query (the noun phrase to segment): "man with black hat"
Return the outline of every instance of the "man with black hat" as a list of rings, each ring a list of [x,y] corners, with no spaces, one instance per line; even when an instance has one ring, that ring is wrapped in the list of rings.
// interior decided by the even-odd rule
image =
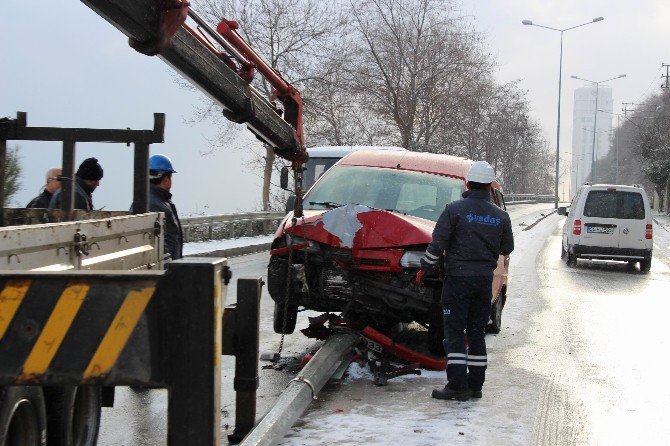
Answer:
[[[103,170],[96,158],[86,158],[80,165],[75,176],[75,191],[74,208],[89,211],[94,210],[92,199],[92,193],[98,187],[103,176]],[[59,209],[61,204],[61,196],[62,188],[54,193],[48,208]]]

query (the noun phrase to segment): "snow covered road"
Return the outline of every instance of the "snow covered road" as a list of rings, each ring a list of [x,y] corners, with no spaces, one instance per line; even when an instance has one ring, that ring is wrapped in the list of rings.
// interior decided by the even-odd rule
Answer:
[[[667,290],[669,279],[668,266],[656,261],[649,276],[615,262],[581,262],[572,270],[560,260],[560,230],[564,218],[553,214],[528,231],[515,231],[517,249],[513,252],[509,296],[503,315],[504,325],[500,335],[488,335],[489,367],[482,399],[463,402],[432,400],[429,391],[444,385],[444,374],[435,372],[392,380],[387,387],[375,387],[368,370],[357,368],[340,387],[334,387],[318,401],[294,428],[282,445],[357,444],[378,445],[401,442],[405,445],[447,444],[454,445],[571,445],[666,444],[670,439],[670,428],[664,409],[670,401],[670,391],[665,384],[667,339],[663,332],[670,309]]]
[[[667,444],[670,440],[670,424],[664,421],[664,407],[670,403],[670,391],[665,384],[666,319],[670,313],[668,258],[662,251],[655,252],[651,273],[646,275],[615,262],[580,262],[576,268],[569,268],[560,260],[560,230],[563,220],[549,205],[517,205],[510,208],[516,242],[510,269],[510,285],[501,334],[487,336],[489,364],[483,399],[463,402],[432,400],[430,390],[444,385],[444,372],[425,372],[420,376],[396,377],[385,387],[374,387],[369,369],[353,364],[343,384],[328,386],[280,444],[285,445],[376,445],[401,443],[405,445],[568,445]],[[100,445],[165,445],[166,394],[161,389],[137,393],[123,388],[117,394],[116,408],[104,409]],[[295,373],[296,358],[281,370],[265,369],[261,371],[257,419],[261,418]],[[233,358],[223,357],[222,431],[230,433],[234,422]],[[265,276],[269,256],[266,252],[231,259],[234,277]],[[272,330],[272,301],[264,290],[261,313],[261,351],[275,351],[280,338]],[[284,357],[298,358],[319,345],[297,333],[286,337]],[[670,237],[666,238],[655,228],[655,242],[670,245]],[[236,299],[234,280],[228,290],[228,304]],[[306,326],[307,312],[299,313],[298,328]],[[525,230],[543,215],[547,216],[529,230]]]

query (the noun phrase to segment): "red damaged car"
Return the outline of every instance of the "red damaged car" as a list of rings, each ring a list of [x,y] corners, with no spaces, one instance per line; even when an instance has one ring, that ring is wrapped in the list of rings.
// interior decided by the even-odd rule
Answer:
[[[359,151],[347,155],[321,177],[304,197],[304,216],[293,225],[291,212],[282,222],[273,241],[268,272],[268,291],[275,302],[274,329],[277,333],[293,333],[298,307],[327,312],[345,312],[347,318],[362,320],[365,324],[380,325],[415,321],[427,327],[429,349],[435,353],[442,352],[443,324],[440,301],[441,283],[435,278],[432,287],[417,287],[414,279],[437,220],[447,204],[459,199],[465,190],[465,177],[472,161],[452,156],[404,151],[393,152]],[[501,256],[494,274],[491,319],[488,330],[496,333],[500,330],[501,316],[506,297],[508,259]],[[504,199],[499,185],[494,183],[491,200],[504,209]],[[289,274],[289,262],[293,265]]]

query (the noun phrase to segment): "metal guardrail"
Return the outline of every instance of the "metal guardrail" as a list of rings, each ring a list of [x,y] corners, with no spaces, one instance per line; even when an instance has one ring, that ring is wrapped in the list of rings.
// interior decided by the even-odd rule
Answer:
[[[280,220],[284,218],[285,213],[279,212],[247,212],[245,213],[223,214],[207,216],[184,218],[180,219],[184,236],[184,242],[200,241],[233,238],[243,236],[250,236],[267,234],[273,231]]]
[[[226,239],[238,237],[263,235],[271,233],[286,214],[282,212],[245,212],[183,218],[180,218],[184,235],[184,242],[189,242]],[[506,194],[505,199],[505,204],[524,203],[549,203],[554,201],[554,195],[520,194]]]
[[[505,203],[508,204],[523,202],[535,202],[537,203],[554,202],[556,196],[552,195],[523,194],[507,194],[503,197],[505,198]]]

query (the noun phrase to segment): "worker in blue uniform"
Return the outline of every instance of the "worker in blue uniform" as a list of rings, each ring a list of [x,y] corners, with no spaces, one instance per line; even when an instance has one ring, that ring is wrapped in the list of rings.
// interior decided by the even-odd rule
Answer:
[[[491,186],[496,179],[494,170],[486,161],[479,161],[472,165],[466,177],[467,187],[462,199],[448,204],[438,220],[432,235],[432,239],[421,261],[421,270],[417,275],[417,282],[421,287],[423,275],[436,271],[440,259],[444,257],[445,276],[441,297],[444,322],[444,346],[447,358],[447,383],[444,389],[434,389],[431,396],[436,399],[465,401],[471,398],[481,398],[487,364],[485,329],[490,316],[491,306],[493,273],[496,268],[499,255],[508,255],[515,249],[509,215],[491,201]]]

